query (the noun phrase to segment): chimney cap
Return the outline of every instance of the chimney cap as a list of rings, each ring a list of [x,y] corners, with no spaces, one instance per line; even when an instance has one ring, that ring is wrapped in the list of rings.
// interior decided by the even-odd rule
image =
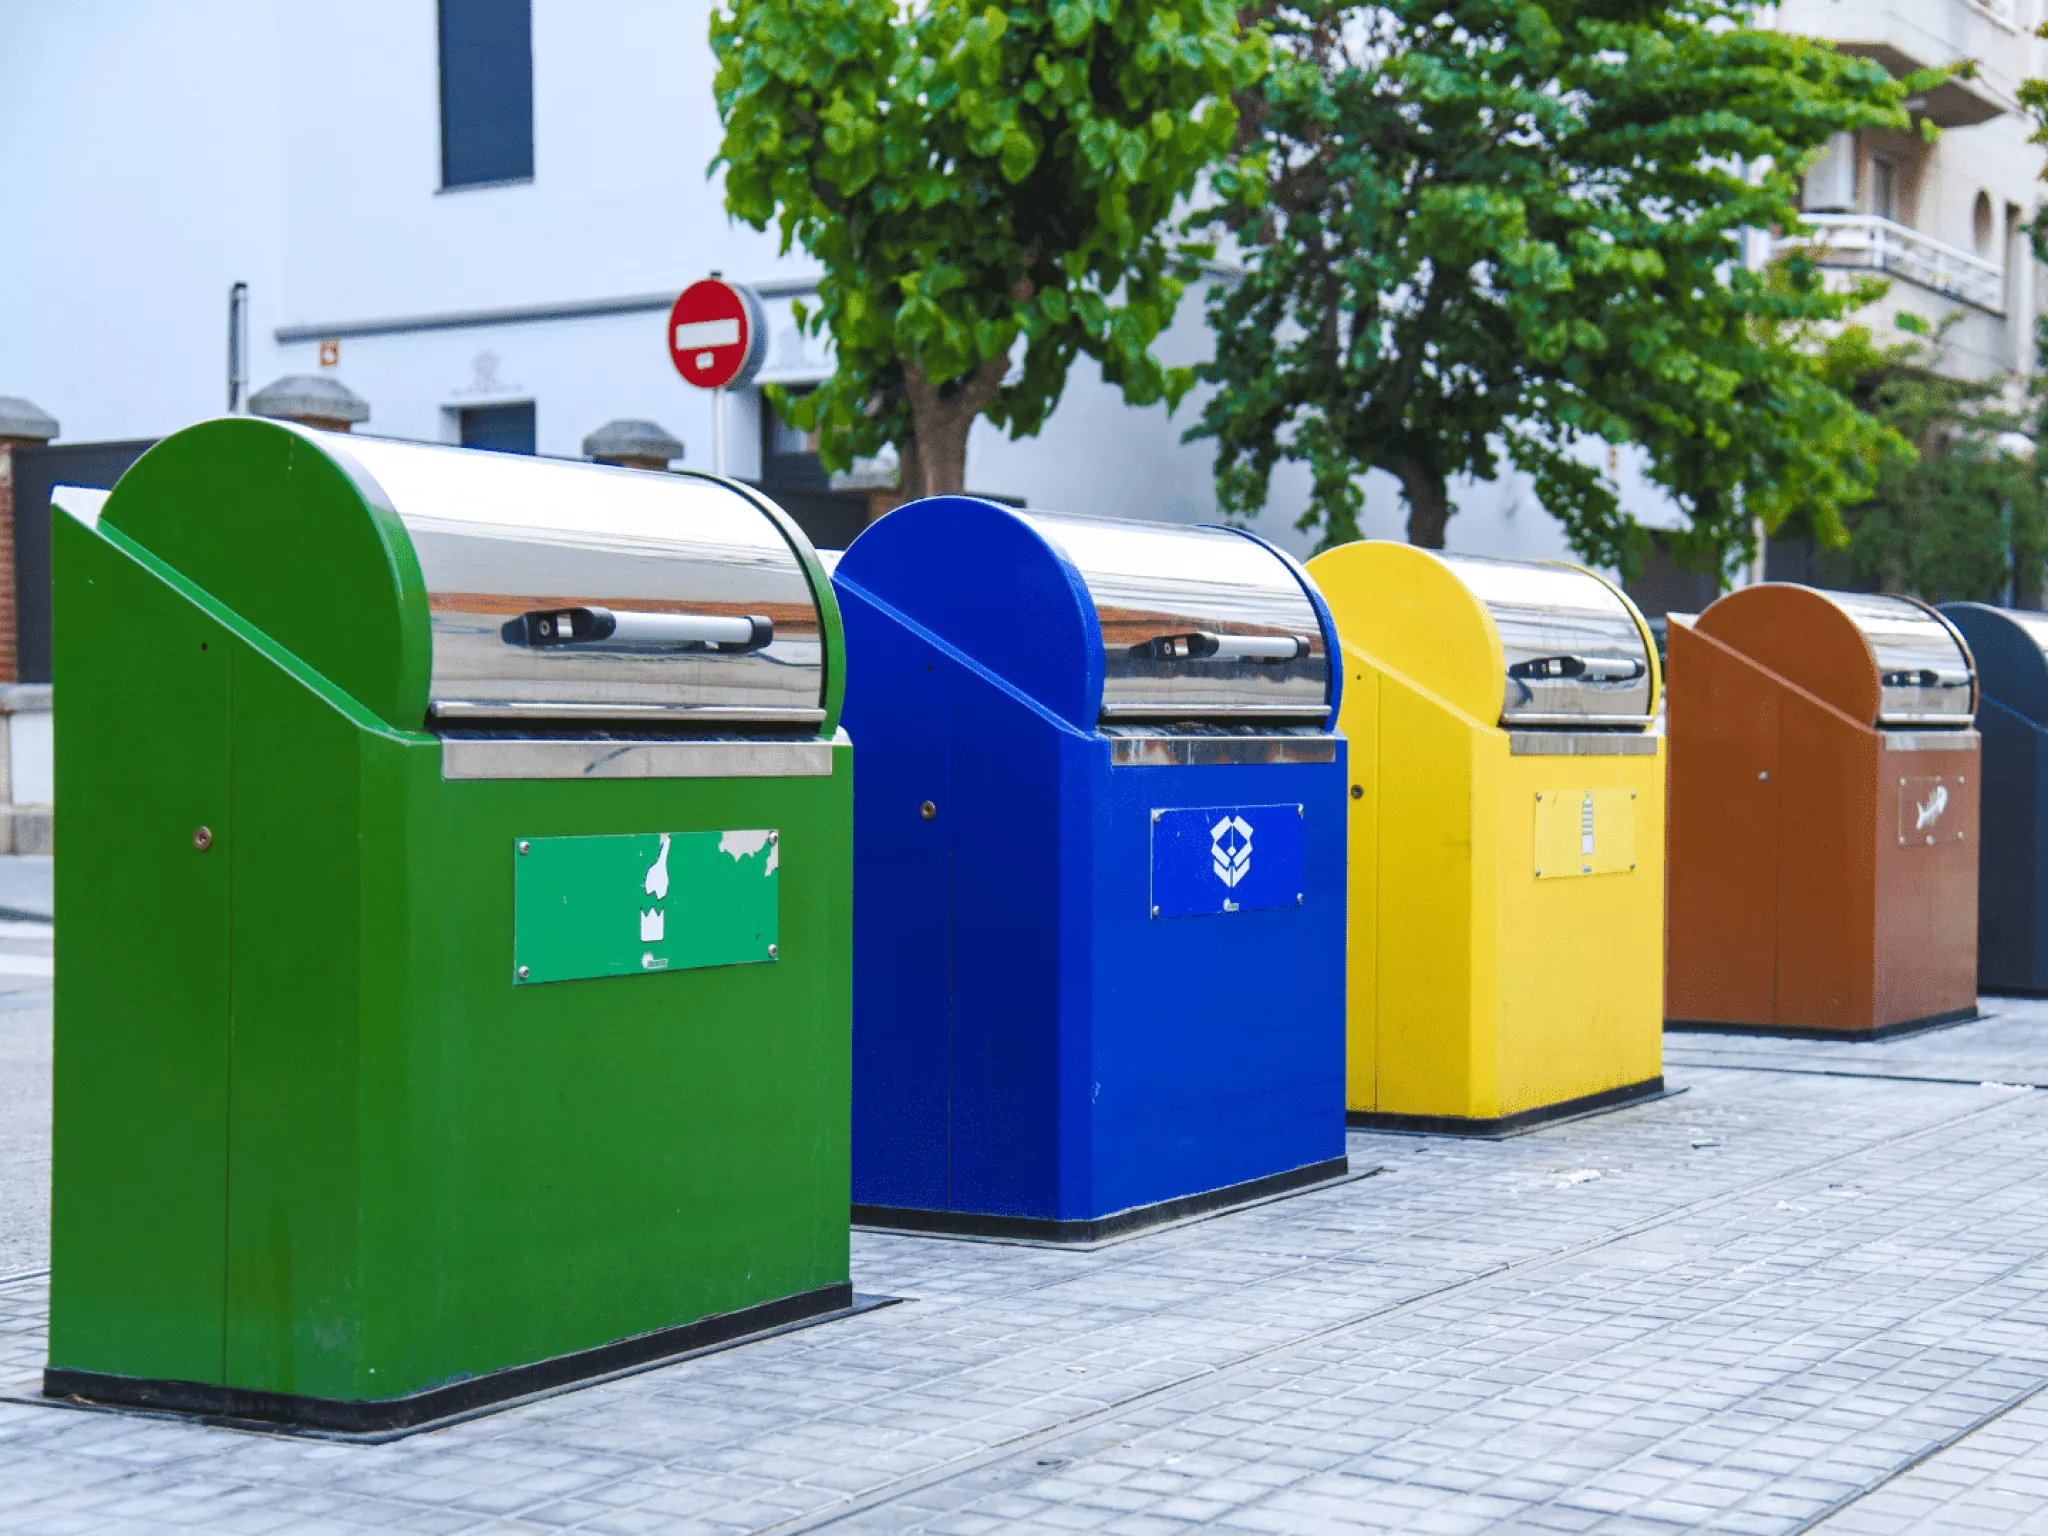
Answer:
[[[0,439],[30,440],[46,442],[59,435],[59,422],[30,401],[20,397],[0,397]]]
[[[598,428],[582,441],[584,455],[599,461],[631,460],[667,462],[684,457],[684,444],[655,422],[639,419],[615,419]]]
[[[322,375],[291,375],[279,379],[252,394],[248,401],[250,412],[259,416],[325,425],[331,423],[350,425],[368,420],[371,412],[368,403],[334,378]]]

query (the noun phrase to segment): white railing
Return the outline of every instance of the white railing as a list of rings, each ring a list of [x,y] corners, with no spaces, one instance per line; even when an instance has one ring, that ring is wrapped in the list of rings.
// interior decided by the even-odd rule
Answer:
[[[2021,26],[2021,0],[1965,0],[1968,5],[2009,29],[2018,30]]]
[[[1779,250],[1803,246],[1821,266],[1869,270],[1893,276],[1997,315],[2006,313],[2004,268],[1895,222],[1875,215],[1814,213],[1802,216],[1813,231],[1810,236],[1780,236],[1774,243]]]

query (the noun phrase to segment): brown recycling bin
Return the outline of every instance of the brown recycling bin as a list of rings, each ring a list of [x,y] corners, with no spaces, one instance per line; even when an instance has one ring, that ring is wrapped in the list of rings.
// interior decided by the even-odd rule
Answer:
[[[1933,609],[1911,599],[1765,584],[1730,593],[1695,619],[1672,618],[1668,640],[1669,725],[1667,1027],[1867,1038],[1972,1016],[1976,1013],[1979,745],[1974,664],[1960,634]]]

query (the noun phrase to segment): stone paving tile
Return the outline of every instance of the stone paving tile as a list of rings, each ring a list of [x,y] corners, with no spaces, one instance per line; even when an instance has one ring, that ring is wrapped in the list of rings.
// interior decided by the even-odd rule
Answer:
[[[1815,1528],[1831,1536],[1881,1536],[1910,1531],[2048,1531],[2048,1391],[2025,1400],[1986,1425],[1852,1501]]]
[[[1831,1529],[1875,1530],[1889,1508],[1996,1523],[2048,1481],[2048,1426],[2022,1401],[2048,1379],[2048,1097],[1978,1088],[1981,1081],[2048,1080],[2048,1033],[2029,1066],[2007,1020],[1924,1036],[1916,1051],[1949,1051],[1939,1084],[1697,1067],[1672,1071],[1687,1095],[1500,1143],[1357,1135],[1353,1159],[1391,1165],[1384,1175],[1086,1254],[857,1233],[855,1283],[912,1302],[387,1445],[348,1446],[0,1402],[0,1529],[562,1531],[930,1530],[1273,1531],[1656,1530],[1795,1531],[1833,1510]],[[19,1391],[42,1365],[43,1281],[0,1284],[0,1385]]]
[[[1979,1001],[1983,1017],[1973,1023],[1936,1029],[1874,1042],[1782,1039],[1776,1037],[1673,1032],[1665,1037],[1666,1067],[1716,1066],[1730,1069],[1835,1072],[1964,1079],[1971,1081],[2048,1086],[2048,1061],[2037,1038],[2046,1015],[2039,1001],[1987,996]]]
[[[5,990],[19,979],[0,976],[0,1279],[43,1267],[48,1263],[50,1129],[51,995],[46,981],[20,993]],[[0,947],[35,948],[49,954],[49,943],[10,943]],[[0,923],[0,929],[23,926]]]

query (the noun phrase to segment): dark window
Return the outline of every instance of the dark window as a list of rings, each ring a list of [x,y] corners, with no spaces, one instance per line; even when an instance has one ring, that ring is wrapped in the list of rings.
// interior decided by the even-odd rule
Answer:
[[[463,446],[499,452],[532,455],[536,452],[536,420],[534,403],[526,403],[465,408],[459,411],[460,441]]]
[[[762,438],[762,483],[765,487],[823,489],[829,487],[829,477],[823,468],[817,449],[816,431],[808,432],[783,420],[764,394],[761,402]]]
[[[1670,612],[1698,614],[1720,595],[1720,582],[1716,575],[1700,573],[1679,565],[1672,554],[1670,534],[1664,530],[1646,530],[1650,547],[1637,578],[1625,584],[1625,591],[1649,620],[1660,621]]]
[[[1890,156],[1874,153],[1871,160],[1872,184],[1872,212],[1882,218],[1896,222],[1902,219],[1900,189],[1900,170],[1898,162]]]
[[[533,176],[533,104],[530,0],[439,0],[439,29],[443,187],[448,188],[529,179]]]

